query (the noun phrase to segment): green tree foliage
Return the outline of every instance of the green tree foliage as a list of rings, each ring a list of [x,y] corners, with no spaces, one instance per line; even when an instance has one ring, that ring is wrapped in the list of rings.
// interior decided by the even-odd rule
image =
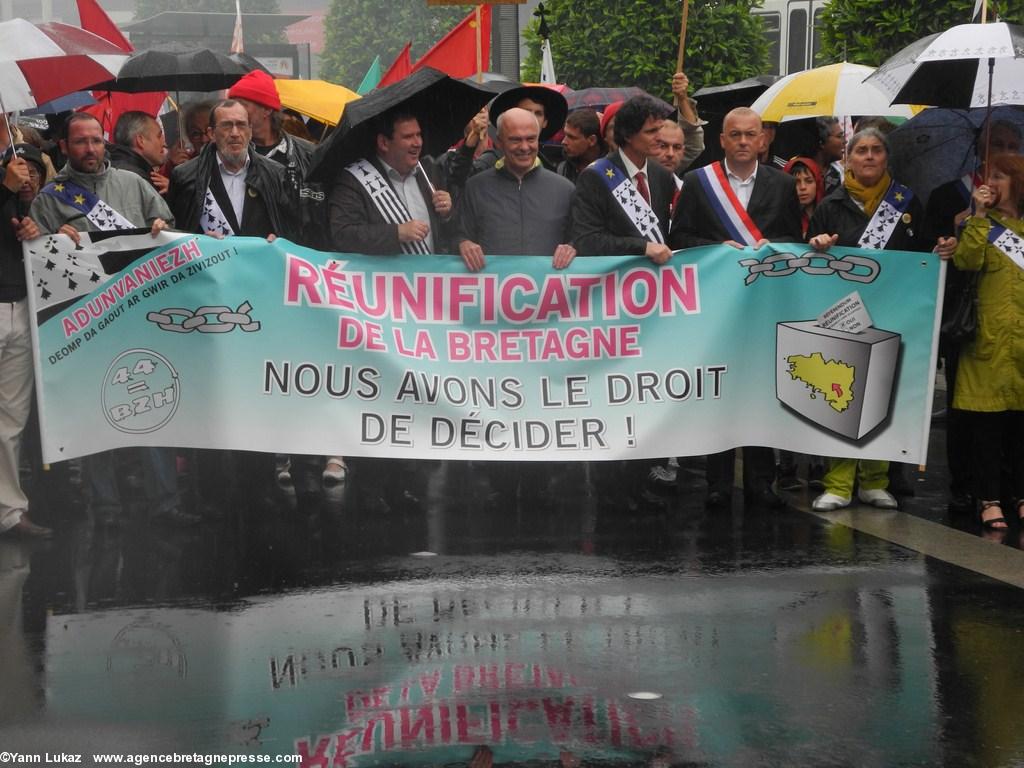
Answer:
[[[677,0],[545,0],[554,62],[558,80],[573,87],[637,85],[651,93],[668,99],[671,95],[670,82],[676,66],[681,18],[681,3]],[[768,50],[760,18],[749,11],[761,5],[761,0],[690,0],[684,68],[691,82],[691,91],[706,85],[721,85],[763,73]],[[530,51],[521,72],[524,81],[538,81],[540,68],[539,43],[535,19],[525,32]]]
[[[320,76],[327,80],[353,88],[358,86],[375,56],[380,55],[383,70],[388,67],[408,41],[412,42],[411,56],[413,63],[453,27],[471,10],[471,6],[451,7],[439,7],[427,6],[424,0],[406,0],[402,2],[382,2],[378,0],[332,0],[325,21],[325,46],[320,62]]]
[[[822,15],[822,50],[819,57],[821,64],[845,60],[871,66],[878,66],[896,52],[918,39],[933,33],[940,32],[954,25],[970,22],[975,0],[899,0],[832,0]],[[1018,24],[1024,22],[1024,9],[1018,0],[989,1],[989,20],[992,20],[992,9],[996,8],[1002,20]]]

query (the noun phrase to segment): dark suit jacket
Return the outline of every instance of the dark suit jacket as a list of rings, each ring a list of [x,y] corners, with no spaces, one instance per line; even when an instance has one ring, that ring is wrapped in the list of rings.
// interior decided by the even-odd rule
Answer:
[[[600,175],[592,166],[580,173],[572,203],[572,241],[580,255],[644,255],[648,240],[641,236]],[[647,162],[648,182],[652,207],[660,222],[663,235],[667,235],[670,218],[670,208],[675,192],[675,184],[670,173],[652,159]],[[626,169],[617,150],[608,154],[607,158],[625,174]]]
[[[391,255],[404,253],[398,237],[398,225],[387,223],[359,181],[348,171],[342,170],[337,177],[328,199],[328,210],[331,249],[339,252],[360,253],[378,255]],[[437,215],[431,202],[432,194],[421,174],[417,173],[416,179],[430,213],[429,225],[434,239],[434,252],[447,253],[447,226]],[[423,157],[422,162],[424,170],[431,175],[431,181],[437,185],[438,178],[428,157]],[[384,178],[388,178],[384,168],[376,157],[368,158]]]
[[[781,242],[802,242],[801,214],[793,177],[767,165],[759,165],[747,212],[767,240]],[[723,242],[732,238],[719,219],[696,175],[697,171],[690,171],[684,177],[684,186],[678,202],[669,243],[672,248],[687,248]]]

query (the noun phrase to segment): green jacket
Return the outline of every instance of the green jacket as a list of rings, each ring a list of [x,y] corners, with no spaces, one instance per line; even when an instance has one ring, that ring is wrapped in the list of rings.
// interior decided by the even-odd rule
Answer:
[[[994,412],[1024,409],[1024,269],[1014,264],[1008,256],[987,242],[992,219],[1020,235],[1024,235],[1024,220],[1004,217],[997,213],[989,213],[990,218],[969,217],[952,260],[958,269],[968,272],[980,272],[978,283],[978,331],[974,342],[964,347],[961,355],[953,407],[969,411]]]

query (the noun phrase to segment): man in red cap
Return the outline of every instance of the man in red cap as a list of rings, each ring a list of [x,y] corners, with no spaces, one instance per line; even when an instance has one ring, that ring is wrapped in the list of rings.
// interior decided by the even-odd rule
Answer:
[[[252,133],[252,142],[257,153],[285,167],[290,196],[301,215],[302,244],[323,249],[328,247],[322,222],[326,221],[325,193],[319,184],[306,182],[306,177],[314,148],[312,143],[286,133],[282,128],[283,120],[282,105],[273,78],[263,70],[253,70],[245,75],[228,90],[228,98],[238,101],[246,108]]]

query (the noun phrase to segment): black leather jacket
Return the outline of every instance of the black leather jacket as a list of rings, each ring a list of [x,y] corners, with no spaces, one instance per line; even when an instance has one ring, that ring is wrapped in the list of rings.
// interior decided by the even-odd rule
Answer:
[[[172,174],[166,201],[174,213],[177,228],[189,232],[200,232],[200,219],[206,193],[212,173],[217,169],[216,145],[212,142],[205,146],[197,157],[175,168]],[[249,146],[250,167],[245,181],[247,189],[262,199],[274,233],[288,239],[294,239],[297,232],[297,217],[290,203],[284,167],[259,155]]]

